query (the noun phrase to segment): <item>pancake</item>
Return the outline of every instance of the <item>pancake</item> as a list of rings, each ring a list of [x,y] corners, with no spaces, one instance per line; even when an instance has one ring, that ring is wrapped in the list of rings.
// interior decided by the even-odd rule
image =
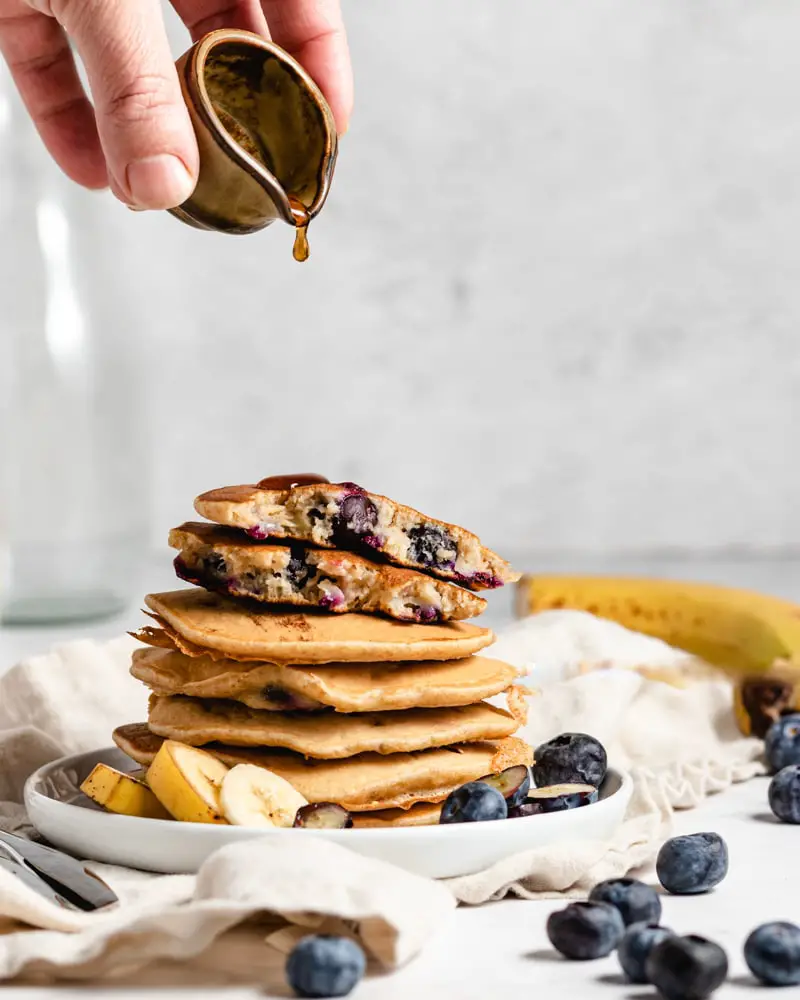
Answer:
[[[240,763],[253,763],[267,768],[283,777],[311,802],[335,801],[347,809],[360,812],[409,807],[419,801],[440,802],[457,786],[515,764],[532,764],[532,749],[520,739],[513,738],[495,743],[482,742],[447,748],[385,756],[370,753],[341,760],[309,760],[288,751],[237,748],[218,744],[207,745],[204,749],[230,766]],[[113,739],[119,748],[140,765],[149,766],[164,740],[151,732],[146,724],[130,724],[114,730]]]
[[[407,809],[395,808],[369,812],[357,812],[352,815],[354,828],[372,828],[426,826],[438,824],[441,811],[441,803],[425,802],[418,802]]]
[[[190,522],[171,530],[169,545],[180,552],[174,563],[178,577],[212,591],[269,604],[288,604],[303,607],[314,607],[337,613],[357,611],[384,614],[402,621],[427,622],[461,620],[479,615],[487,607],[484,599],[451,583],[434,579],[422,573],[375,562],[353,553],[284,545],[275,545],[254,541],[235,529]]]
[[[146,603],[162,622],[185,640],[203,650],[215,650],[233,658],[250,658],[262,661],[298,663],[361,662],[385,662],[456,659],[477,652],[495,640],[491,630],[461,622],[446,622],[426,625],[400,622],[382,617],[362,614],[332,615],[316,610],[297,612],[257,607],[194,588],[147,596]]]
[[[305,666],[265,663],[244,663],[234,660],[190,657],[171,649],[146,648],[134,651],[130,673],[157,694],[236,700],[257,710],[313,710],[328,706],[341,713],[426,708],[472,704],[500,693],[511,685],[520,672],[516,668],[497,660],[476,656],[450,661],[391,664],[370,663]]]
[[[367,492],[353,483],[316,483],[274,490],[268,480],[262,484],[227,487],[206,492],[195,500],[195,509],[200,515],[219,524],[244,530],[259,540],[289,538],[323,547],[378,553],[394,564],[420,570],[474,589],[494,588],[519,579],[520,575],[495,553],[482,546],[478,537],[462,528],[430,517],[381,495]]]
[[[233,746],[285,748],[315,759],[339,759],[367,752],[393,754],[474,741],[494,741],[510,736],[519,728],[519,722],[511,714],[485,702],[467,706],[370,713],[342,714],[333,712],[311,713],[284,713],[251,709],[239,702],[185,697],[150,695],[148,727],[158,735],[196,746],[217,742]]]

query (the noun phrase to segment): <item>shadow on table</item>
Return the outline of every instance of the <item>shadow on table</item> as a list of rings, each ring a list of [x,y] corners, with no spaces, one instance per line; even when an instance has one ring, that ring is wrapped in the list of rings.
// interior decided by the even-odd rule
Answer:
[[[752,991],[758,988],[762,985],[752,975],[744,974],[728,978],[726,985],[731,985],[740,988],[744,988]],[[765,993],[769,988],[765,986]],[[786,988],[778,988],[779,990]]]
[[[765,823],[772,825],[776,825],[780,822],[775,815],[770,812],[762,812],[758,813],[750,814],[749,818],[758,822]]]
[[[525,953],[522,958],[533,961],[556,962],[563,962],[567,960],[554,949],[538,949]]]

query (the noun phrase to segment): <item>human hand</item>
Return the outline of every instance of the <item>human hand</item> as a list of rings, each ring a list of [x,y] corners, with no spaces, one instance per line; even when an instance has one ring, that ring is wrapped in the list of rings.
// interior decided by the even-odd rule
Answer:
[[[0,46],[25,104],[48,150],[69,177],[88,188],[110,187],[116,196],[131,207],[155,209],[171,208],[185,201],[194,189],[198,168],[197,145],[168,44],[159,0],[0,0]],[[347,44],[338,0],[170,0],[195,40],[220,27],[243,28],[271,38],[296,57],[317,83],[330,104],[340,134],[345,131],[352,106],[352,77]],[[78,75],[68,40],[73,42],[85,66],[94,108],[86,95]]]

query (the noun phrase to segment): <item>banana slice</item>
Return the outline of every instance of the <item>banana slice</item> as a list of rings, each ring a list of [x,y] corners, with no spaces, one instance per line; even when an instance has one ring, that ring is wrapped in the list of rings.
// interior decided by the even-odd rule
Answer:
[[[220,798],[223,812],[229,823],[242,826],[281,827],[292,827],[298,810],[308,804],[306,799],[285,779],[267,769],[250,764],[238,764],[228,771],[222,783]]]
[[[171,819],[170,815],[149,787],[135,776],[118,771],[105,764],[101,763],[96,765],[90,774],[80,786],[82,792],[89,798],[111,812],[129,816],[156,819]]]
[[[205,751],[167,739],[161,746],[147,772],[148,785],[168,811],[175,819],[188,822],[223,824],[227,822],[223,815],[220,800],[220,788],[229,770],[224,764]]]

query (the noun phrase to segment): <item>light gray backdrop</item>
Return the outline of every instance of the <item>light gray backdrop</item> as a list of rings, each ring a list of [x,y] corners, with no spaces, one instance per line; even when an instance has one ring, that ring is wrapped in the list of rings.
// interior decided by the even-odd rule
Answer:
[[[310,231],[312,258],[305,266],[292,262],[290,230],[278,225],[255,237],[231,238],[194,232],[164,215],[131,215],[122,226],[147,314],[140,345],[148,353],[145,425],[151,441],[154,544],[163,545],[167,527],[189,515],[192,495],[211,486],[306,469],[357,481],[475,530],[503,550],[778,549],[800,545],[798,435],[800,400],[800,3],[782,0],[345,0],[357,85],[357,105],[326,209]]]

